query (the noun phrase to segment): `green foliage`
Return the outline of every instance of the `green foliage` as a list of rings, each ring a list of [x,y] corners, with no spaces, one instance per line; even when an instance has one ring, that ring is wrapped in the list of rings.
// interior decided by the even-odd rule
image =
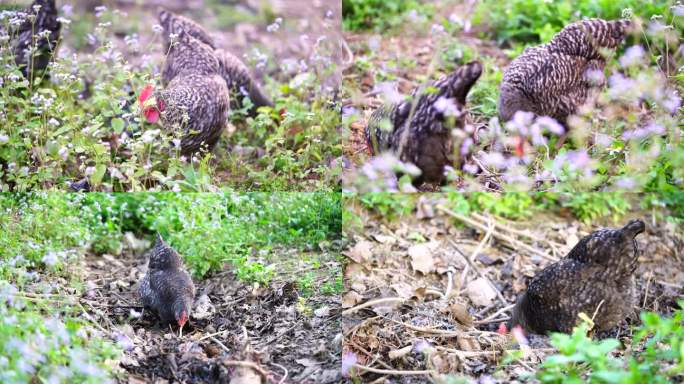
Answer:
[[[145,58],[134,66],[129,63],[126,57],[139,57],[142,51],[158,48],[159,35],[146,47],[141,47],[137,36],[130,33],[135,26],[124,26],[118,11],[106,11],[97,20],[91,15],[64,25],[62,36],[76,46],[89,44],[89,52],[56,57],[48,75],[30,82],[23,78],[13,59],[7,40],[0,40],[0,182],[0,191],[15,190],[66,189],[69,183],[87,177],[92,189],[99,191],[123,191],[166,190],[195,192],[216,191],[219,187],[228,186],[242,190],[337,190],[341,167],[333,160],[342,154],[335,127],[339,125],[340,115],[323,84],[336,69],[334,63],[311,64],[307,71],[282,84],[267,77],[265,90],[274,100],[275,108],[262,108],[256,118],[246,117],[243,111],[231,111],[230,117],[236,128],[232,138],[225,134],[211,154],[196,155],[194,159],[182,158],[173,143],[181,135],[144,122],[140,115],[137,95],[146,83],[159,84],[158,79],[150,76],[157,64]],[[253,67],[258,60],[265,70],[275,66],[264,53],[253,51],[248,59]],[[331,56],[333,43],[323,42],[316,47],[321,63]],[[127,47],[121,52],[114,41],[114,34],[126,35]],[[12,17],[4,17],[0,24],[4,28]]]
[[[63,307],[61,314],[55,310],[55,303],[43,301],[33,302],[16,296],[16,288],[6,282],[0,282],[0,352],[0,382],[7,383],[51,382],[90,383],[99,383],[111,380],[112,373],[107,361],[115,358],[119,352],[114,344],[97,336],[92,327]]]
[[[473,210],[487,212],[498,216],[510,218],[522,218],[531,216],[535,211],[536,203],[535,205],[534,195],[526,193],[505,193],[498,195],[490,193],[478,193],[468,195],[469,200]]]
[[[382,31],[396,27],[406,20],[407,12],[415,12],[416,17],[431,17],[434,13],[434,6],[428,2],[424,3],[417,0],[342,0],[343,29],[351,31],[364,30],[371,29],[377,31]]]
[[[151,194],[102,194],[96,193],[67,195],[46,193],[37,195],[0,195],[0,205],[6,212],[0,219],[2,256],[5,260],[21,255],[29,267],[42,263],[47,254],[57,254],[53,267],[57,268],[74,249],[81,250],[89,247],[96,253],[120,253],[123,233],[130,232],[150,237],[158,231],[183,256],[186,264],[196,277],[201,277],[229,263],[235,267],[238,277],[251,281],[268,282],[273,275],[273,270],[268,265],[268,257],[280,247],[314,248],[320,242],[337,238],[341,231],[341,204],[339,194],[315,193],[182,194],[169,193]]]
[[[474,24],[488,24],[499,42],[507,41],[511,42],[536,43],[549,41],[553,35],[559,31],[566,25],[583,17],[594,17],[606,19],[616,19],[621,17],[624,9],[630,8],[634,15],[647,19],[656,14],[665,14],[671,5],[671,1],[653,0],[581,0],[577,1],[565,0],[544,1],[538,0],[508,0],[504,2],[496,0],[484,0],[479,3],[473,20]]]
[[[361,195],[359,200],[364,207],[368,209],[376,212],[389,220],[393,220],[399,217],[409,214],[415,207],[415,197],[411,195],[405,194],[379,193],[371,193]]]
[[[671,318],[662,317],[656,313],[647,312],[641,313],[642,325],[636,329],[631,343],[632,348],[624,351],[621,359],[615,352],[621,343],[616,339],[592,340],[587,335],[590,326],[584,322],[574,329],[572,334],[552,334],[551,343],[558,350],[558,354],[547,357],[537,371],[535,377],[543,383],[622,383],[626,384],[649,383],[665,383],[681,380],[684,370],[684,313],[678,309]]]
[[[503,75],[502,69],[498,67],[493,60],[483,59],[483,72],[480,78],[468,94],[468,105],[473,114],[478,115],[487,120],[498,115],[498,111],[497,106],[499,94],[499,88]]]
[[[623,193],[619,192],[594,192],[592,193],[577,193],[565,195],[568,199],[562,202],[562,206],[570,209],[576,218],[584,222],[589,223],[594,220],[601,217],[610,217],[615,221],[619,220],[622,216],[630,210],[631,205],[625,198]]]

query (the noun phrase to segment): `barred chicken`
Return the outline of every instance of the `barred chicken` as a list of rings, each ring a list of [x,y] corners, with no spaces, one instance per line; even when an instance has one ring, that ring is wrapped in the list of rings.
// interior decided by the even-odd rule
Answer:
[[[411,99],[396,104],[384,106],[373,112],[365,129],[366,142],[372,155],[387,151],[394,151],[401,161],[413,163],[421,170],[421,174],[412,182],[419,187],[422,183],[441,184],[445,181],[445,166],[454,165],[452,129],[464,129],[466,96],[482,73],[482,65],[478,62],[474,61],[460,67],[447,76],[433,82],[427,87],[430,91],[418,89],[413,92]],[[402,148],[402,137],[408,129],[406,141]]]
[[[154,247],[148,252],[149,258],[148,271],[140,283],[139,292],[145,307],[151,309],[158,314],[163,323],[178,324],[181,336],[183,327],[189,319],[193,305],[195,292],[195,287],[188,273],[184,270],[179,254],[164,241],[158,233]]]
[[[611,329],[632,312],[637,299],[633,275],[636,269],[639,253],[635,237],[646,229],[642,220],[631,220],[623,228],[598,230],[581,239],[566,257],[550,265],[537,274],[529,285],[528,290],[519,298],[508,326],[520,325],[526,330],[536,333],[557,332],[569,333],[576,324],[579,312],[584,312],[590,317],[594,316],[595,330],[604,331]]]
[[[168,53],[170,43],[169,36],[173,34],[177,35],[184,31],[193,37],[212,48],[219,63],[219,72],[227,84],[231,97],[231,109],[235,110],[243,108],[243,100],[246,96],[251,100],[252,106],[248,111],[250,116],[255,117],[257,107],[266,106],[273,107],[273,104],[252,78],[249,70],[243,62],[234,55],[222,49],[217,49],[213,38],[204,28],[189,18],[161,9],[159,13],[159,21],[164,29],[165,39],[165,48]],[[167,83],[171,80],[168,76],[163,76],[163,81]]]
[[[190,155],[204,148],[211,150],[218,141],[227,124],[227,114],[229,110],[229,94],[225,81],[219,74],[219,66],[218,61],[210,47],[186,33],[182,32],[178,35],[178,40],[170,49],[163,70],[165,88],[156,90],[149,84],[143,89],[139,97],[139,102],[146,120],[150,123],[160,123],[165,130],[182,133],[180,144],[181,154]]]
[[[500,88],[500,95],[498,103],[499,115],[502,121],[510,121],[517,111],[532,112],[540,116],[550,116],[565,125],[569,115],[574,113],[586,100],[593,89],[604,84],[603,71],[606,63],[602,51],[606,49],[614,49],[624,40],[632,22],[628,20],[607,21],[599,19],[591,19],[577,22],[569,25],[553,37],[549,43],[540,46],[528,48],[518,57],[514,59],[505,71]]]
[[[57,11],[55,0],[34,0],[31,6],[25,10],[25,19],[17,26],[10,25],[8,33],[10,40],[10,45],[16,64],[26,78],[32,81],[42,74],[56,54],[58,43],[60,36],[61,24],[58,20]]]

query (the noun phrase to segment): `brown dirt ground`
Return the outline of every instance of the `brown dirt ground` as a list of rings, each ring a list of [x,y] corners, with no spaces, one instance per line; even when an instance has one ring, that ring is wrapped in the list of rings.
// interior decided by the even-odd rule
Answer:
[[[109,338],[130,344],[119,363],[120,372],[119,383],[208,382],[226,383],[232,381],[246,383],[331,383],[340,381],[340,343],[339,296],[316,296],[300,297],[293,277],[300,273],[290,273],[288,278],[277,277],[269,287],[244,284],[229,270],[214,274],[201,281],[195,280],[197,291],[195,307],[189,323],[184,329],[182,339],[176,330],[161,326],[155,314],[142,310],[137,293],[137,284],[145,272],[146,262],[142,253],[125,250],[121,256],[91,256],[85,261],[84,276],[87,289],[81,300],[89,314],[103,329]],[[314,269],[298,261],[304,256],[296,251],[283,250],[284,257],[291,260],[283,263],[298,265],[301,272]],[[326,280],[331,277],[319,272],[317,280]],[[203,295],[209,299],[210,305],[200,305]],[[246,363],[257,368],[244,367]]]
[[[459,225],[457,221],[435,207],[443,201],[440,195],[423,195],[419,200],[418,209],[406,216],[390,221],[350,203],[351,210],[361,224],[349,227],[350,248],[342,253],[349,257],[345,269],[346,292],[342,299],[343,315],[344,351],[356,353],[358,364],[382,370],[423,371],[422,375],[391,375],[368,372],[360,373],[365,382],[419,383],[427,381],[427,370],[476,378],[485,375],[495,375],[495,382],[518,382],[520,375],[531,371],[547,355],[552,353],[547,336],[528,335],[531,348],[525,349],[523,360],[507,365],[502,363],[503,351],[517,349],[512,341],[496,332],[499,325],[506,320],[517,297],[525,288],[534,274],[556,259],[565,255],[578,240],[599,227],[620,225],[609,221],[585,225],[558,214],[542,214],[523,221],[494,220],[497,226],[490,237],[473,225]],[[640,294],[638,311],[654,311],[664,315],[671,314],[677,307],[676,301],[684,298],[684,229],[655,219],[648,212],[633,212],[619,222],[638,217],[647,221],[647,231],[637,237],[641,254],[636,280]],[[630,326],[640,323],[636,311],[619,326],[600,337],[617,337],[627,346],[631,333]],[[428,359],[415,349],[425,340],[435,349]],[[487,227],[487,216],[469,216]],[[442,296],[447,290],[450,274],[454,285],[446,299]],[[477,298],[486,290],[493,295],[482,302]],[[498,235],[513,237],[515,243],[503,240]],[[372,305],[349,311],[365,303]],[[539,250],[534,254],[529,247]]]

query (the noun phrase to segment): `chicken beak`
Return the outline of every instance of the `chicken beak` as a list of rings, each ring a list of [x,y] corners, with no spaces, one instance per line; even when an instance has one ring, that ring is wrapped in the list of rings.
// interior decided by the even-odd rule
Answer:
[[[182,338],[183,330],[183,326],[185,325],[180,325],[179,330],[179,338]]]

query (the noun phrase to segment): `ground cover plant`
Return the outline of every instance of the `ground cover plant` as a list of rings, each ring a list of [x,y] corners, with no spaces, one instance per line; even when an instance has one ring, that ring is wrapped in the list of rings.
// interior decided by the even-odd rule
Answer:
[[[2,5],[0,17],[0,129],[0,186],[2,190],[65,190],[73,183],[86,178],[93,191],[139,191],[143,190],[214,191],[223,188],[242,190],[337,190],[339,181],[339,166],[336,159],[342,154],[336,131],[340,116],[332,97],[339,87],[335,83],[339,75],[334,41],[339,33],[339,4],[329,0],[314,7],[302,7],[299,2],[288,8],[274,8],[265,4],[262,9],[207,1],[204,8],[193,10],[182,4],[168,3],[174,10],[198,21],[216,35],[218,43],[244,61],[276,104],[273,108],[263,107],[254,118],[246,115],[248,105],[231,111],[229,128],[212,152],[187,158],[179,155],[173,134],[143,121],[137,100],[145,84],[158,84],[160,70],[166,56],[154,6],[114,3],[111,9],[101,5],[93,11],[80,4],[57,2],[62,29],[56,56],[46,72],[31,82],[24,78],[15,64],[8,29],[31,15],[16,12],[29,4],[21,0]],[[225,14],[251,16],[227,21]]]
[[[35,193],[0,195],[0,281],[0,312],[0,345],[3,382],[29,382],[35,380],[68,382],[101,382],[108,379],[222,380],[254,374],[279,380],[311,380],[332,383],[339,374],[339,350],[334,341],[339,331],[338,311],[342,282],[339,252],[341,245],[341,203],[339,194],[310,193],[192,194],[160,193],[87,194]],[[146,269],[145,254],[157,232],[180,254],[197,287],[196,306],[182,338],[160,325],[154,315],[140,306],[136,288]]]
[[[678,382],[683,376],[681,350],[684,291],[678,282],[684,272],[682,253],[684,241],[680,218],[672,210],[649,205],[645,195],[620,193],[556,194],[475,194],[374,194],[348,195],[345,201],[345,233],[350,245],[342,252],[347,258],[344,269],[346,290],[342,298],[342,321],[344,337],[342,369],[349,382],[367,382],[387,380],[400,383],[436,382],[440,383],[511,382],[573,383],[578,382],[607,383]],[[508,320],[519,293],[525,290],[535,273],[567,253],[582,237],[601,227],[619,227],[634,217],[646,221],[646,231],[636,238],[640,251],[636,273],[637,309],[615,328],[607,332],[592,331],[592,314],[587,314],[572,333],[546,336],[516,331],[503,335],[500,325]],[[591,206],[618,207],[598,212]]]
[[[429,3],[436,11],[417,20],[401,10],[383,13],[386,18],[407,15],[400,27],[380,30],[357,23],[344,23],[344,36],[354,59],[344,66],[342,118],[346,133],[344,153],[350,161],[344,172],[344,189],[353,192],[394,191],[415,191],[409,181],[419,171],[409,163],[403,163],[390,153],[370,158],[363,132],[372,112],[386,103],[404,100],[412,90],[472,60],[479,60],[484,67],[482,74],[468,95],[465,131],[454,131],[454,156],[464,166],[447,169],[449,180],[442,190],[493,191],[599,191],[622,190],[656,192],[674,192],[682,188],[682,144],[681,103],[683,55],[681,51],[684,7],[679,3],[664,1],[635,2],[631,1],[513,1],[502,4],[486,1],[473,2],[444,0]],[[606,70],[599,75],[607,84],[595,99],[591,99],[569,122],[564,143],[552,131],[559,131],[550,121],[522,115],[509,122],[499,121],[497,108],[498,90],[506,66],[526,48],[544,43],[569,23],[591,17],[610,19],[625,17],[635,21],[637,29],[607,60]],[[440,187],[424,185],[418,190],[433,190]],[[363,20],[363,16],[352,13],[353,20]]]

